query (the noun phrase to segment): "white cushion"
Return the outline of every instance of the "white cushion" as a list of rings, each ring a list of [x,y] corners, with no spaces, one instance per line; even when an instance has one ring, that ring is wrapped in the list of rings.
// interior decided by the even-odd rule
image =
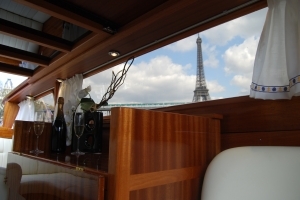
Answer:
[[[0,167],[6,168],[7,162],[7,153],[12,151],[12,139],[2,138],[0,138]]]
[[[227,150],[216,156],[209,166],[206,172],[202,190],[202,200],[284,200],[300,200],[300,147],[240,147]]]
[[[4,181],[4,179],[6,176],[6,170],[5,168],[1,168],[0,166],[0,199],[2,200],[6,200],[8,196],[8,188]]]

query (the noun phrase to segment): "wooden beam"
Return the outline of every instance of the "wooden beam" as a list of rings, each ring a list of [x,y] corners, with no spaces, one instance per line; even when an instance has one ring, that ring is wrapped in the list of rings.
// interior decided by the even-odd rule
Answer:
[[[32,42],[49,48],[54,49],[65,52],[70,52],[72,49],[72,42],[66,40],[37,30],[20,25],[6,20],[0,19],[1,29],[0,28],[0,33],[1,33]]]
[[[66,5],[66,2],[52,2],[41,0],[14,0],[17,2],[24,5],[40,11],[48,14],[54,17],[58,18],[94,32],[101,33],[104,31],[110,33],[114,33],[115,31],[116,30],[112,27],[116,26],[108,21],[102,18],[103,23],[107,22],[107,25],[102,25],[99,21],[100,16],[96,16],[97,18],[97,22],[96,19],[91,19],[91,18],[95,18],[95,14],[94,17],[91,16],[87,17],[86,16],[88,12],[74,4],[68,3],[70,4]],[[78,8],[80,9],[78,12]],[[53,4],[56,3],[57,5]],[[82,15],[84,14],[85,16]]]
[[[11,64],[9,65],[19,66],[19,65],[21,62],[17,60],[11,59],[4,57],[0,56],[0,62],[2,63]]]
[[[28,69],[12,65],[3,63],[0,63],[0,71],[2,72],[18,75],[22,76],[31,77],[33,74],[33,70]]]
[[[4,111],[3,117],[4,115],[5,117],[3,119],[3,123],[2,127],[11,128],[12,128],[13,125],[15,121],[15,119],[18,113],[19,109],[19,107],[17,103],[7,102],[5,102]]]
[[[22,61],[26,61],[40,65],[44,66],[48,66],[50,62],[50,59],[51,58],[40,55],[26,51],[10,47],[3,45],[0,44],[0,55],[2,55],[4,57]]]

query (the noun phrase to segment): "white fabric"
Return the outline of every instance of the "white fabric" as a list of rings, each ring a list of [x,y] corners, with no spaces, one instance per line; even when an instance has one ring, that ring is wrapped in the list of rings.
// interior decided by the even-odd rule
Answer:
[[[215,157],[208,167],[205,176],[202,189],[202,195],[201,200],[284,200],[300,200],[300,147],[240,147],[224,151]]]
[[[250,97],[264,99],[289,99],[293,96],[298,96],[300,92],[300,14],[300,0],[268,0],[268,6],[269,8],[264,26],[259,42],[254,65],[253,75],[250,93]]]
[[[72,116],[72,106],[76,107],[78,103],[78,99],[77,95],[78,93],[82,88],[83,78],[82,74],[76,74],[75,76],[62,82],[59,89],[58,97],[63,97],[64,99],[64,111],[65,119],[67,126],[67,133],[66,146],[70,146],[72,139],[72,131],[71,127],[72,121],[71,122]],[[57,104],[55,110],[54,118],[55,120],[57,113]]]
[[[0,199],[3,200],[7,200],[8,198],[8,189],[7,185],[6,185],[4,180],[6,176],[6,170],[5,168],[1,168],[0,166]]]
[[[12,139],[4,138],[0,138],[0,167],[6,168],[7,162],[7,153],[12,151]]]
[[[34,104],[33,100],[29,99],[23,101],[18,104],[19,108],[18,114],[17,115],[16,120],[29,121],[34,121]]]

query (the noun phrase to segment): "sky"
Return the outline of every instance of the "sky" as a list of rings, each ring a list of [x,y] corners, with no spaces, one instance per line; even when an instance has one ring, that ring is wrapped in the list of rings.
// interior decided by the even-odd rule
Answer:
[[[254,60],[257,47],[267,12],[266,8],[199,33],[202,40],[202,50],[206,82],[209,93],[212,100],[247,95],[249,95]],[[197,66],[197,47],[196,40],[199,35],[196,34],[136,58],[129,70],[124,84],[119,89],[108,103],[152,103],[175,102],[191,102],[193,98],[193,91],[195,90]],[[123,68],[124,63],[106,71],[90,77],[84,80],[83,87],[92,86],[91,96],[96,102],[100,101],[110,82],[112,71],[117,72]],[[27,78],[19,77],[0,73],[0,84],[4,85],[9,77],[12,81],[15,87]]]

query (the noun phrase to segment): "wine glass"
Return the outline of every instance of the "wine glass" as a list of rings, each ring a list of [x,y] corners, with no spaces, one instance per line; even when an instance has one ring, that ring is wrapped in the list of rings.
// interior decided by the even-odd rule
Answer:
[[[35,112],[34,121],[34,130],[35,134],[37,137],[36,145],[36,149],[35,150],[31,150],[30,153],[34,153],[36,154],[43,153],[45,152],[39,149],[38,148],[38,141],[39,137],[42,133],[44,128],[45,115],[46,114],[42,111],[38,112]]]
[[[77,149],[76,151],[71,153],[73,155],[77,155],[77,156],[86,154],[84,152],[80,152],[79,147],[79,140],[82,135],[84,131],[85,123],[84,112],[82,112],[78,111],[80,112],[75,112],[74,117],[73,124],[74,128],[74,132],[77,137],[78,141],[77,139]]]

